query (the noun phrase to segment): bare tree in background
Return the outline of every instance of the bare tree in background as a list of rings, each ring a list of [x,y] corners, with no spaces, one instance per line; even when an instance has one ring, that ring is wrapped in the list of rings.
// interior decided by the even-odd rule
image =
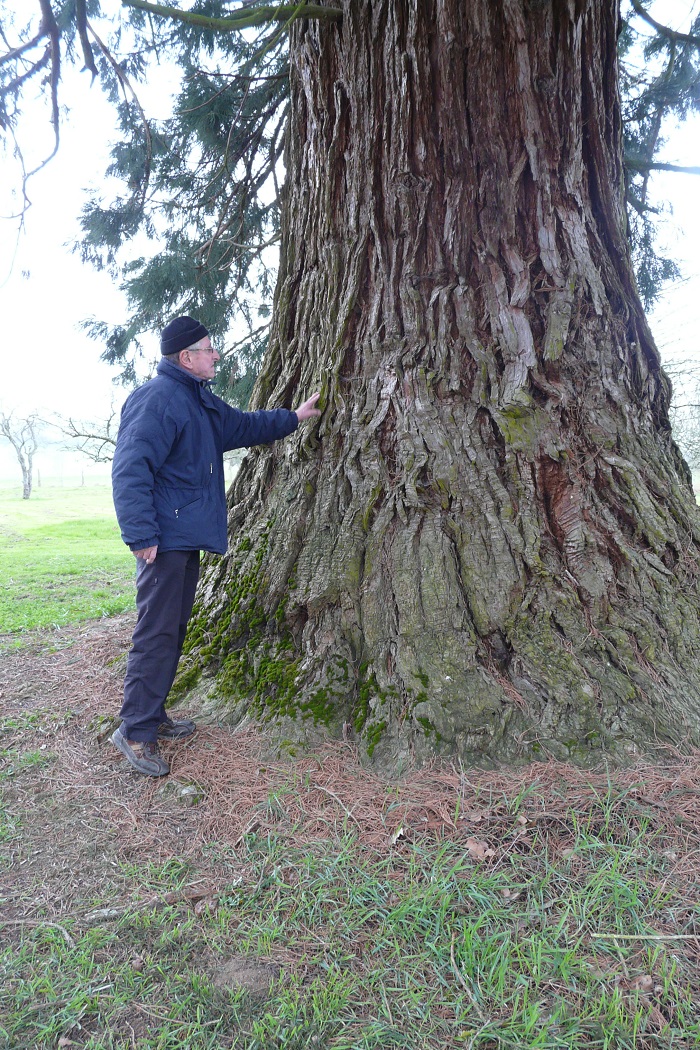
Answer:
[[[29,499],[32,491],[32,467],[33,459],[38,447],[37,431],[39,422],[38,416],[34,413],[24,418],[14,418],[14,413],[0,412],[0,435],[11,443],[14,449],[22,471],[23,487],[23,499]]]
[[[77,420],[71,417],[66,418],[58,417],[50,424],[59,428],[63,436],[71,442],[64,447],[72,452],[76,449],[95,463],[110,463],[113,457],[119,420],[116,406],[112,403],[108,417],[105,421]]]
[[[673,384],[673,397],[670,407],[670,416],[674,437],[690,467],[696,471],[700,469],[700,368],[694,362],[686,360],[680,361],[674,360],[664,366]]]

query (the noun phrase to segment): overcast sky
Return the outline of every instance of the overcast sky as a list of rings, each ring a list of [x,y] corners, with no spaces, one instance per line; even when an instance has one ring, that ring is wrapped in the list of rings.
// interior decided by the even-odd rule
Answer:
[[[103,186],[110,138],[114,137],[112,114],[97,84],[90,87],[89,74],[66,73],[63,100],[70,103],[70,112],[64,116],[60,152],[30,183],[32,205],[26,216],[25,229],[16,244],[12,221],[0,222],[0,317],[3,361],[0,402],[3,408],[93,419],[106,416],[113,397],[121,404],[126,392],[112,383],[115,371],[100,360],[101,347],[80,331],[80,322],[91,317],[117,324],[126,317],[123,297],[107,275],[82,264],[68,247],[78,235],[77,218],[89,187]],[[663,240],[671,255],[680,261],[685,280],[667,290],[650,319],[659,347],[666,358],[700,361],[698,334],[700,327],[700,177],[665,173],[653,176],[658,196],[671,202],[673,215],[664,220]],[[686,165],[699,163],[700,120],[694,119],[673,135],[663,159]],[[675,9],[674,28],[686,28],[688,11],[699,6],[682,0],[658,0],[650,9],[666,21]],[[16,174],[5,159],[0,165],[0,214],[7,215],[12,209],[10,194]],[[48,111],[38,110],[36,137],[49,136]],[[8,476],[2,465],[10,448],[0,442],[0,476]],[[153,356],[157,355],[157,338],[153,337]]]

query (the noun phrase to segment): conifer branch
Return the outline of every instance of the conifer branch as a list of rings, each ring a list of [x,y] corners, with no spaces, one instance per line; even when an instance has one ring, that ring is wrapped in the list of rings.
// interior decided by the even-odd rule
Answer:
[[[636,13],[659,33],[668,39],[677,42],[688,43],[700,49],[700,39],[697,35],[680,33],[671,29],[655,20],[644,8],[639,0],[630,0],[632,7]]]
[[[3,86],[3,93],[10,94],[16,91],[32,77],[48,65],[51,55],[50,47],[47,47],[41,57],[27,70],[13,79]]]
[[[631,186],[627,188],[626,195],[627,203],[643,218],[650,214],[656,215],[660,214],[660,209],[649,205],[638,196]]]
[[[300,18],[304,18],[337,22],[342,20],[342,11],[337,8],[326,7],[312,3],[284,4],[273,6],[268,5],[249,9],[225,18],[217,18],[158,4],[148,2],[148,0],[122,0],[123,6],[145,11],[163,17],[181,21],[189,25],[218,32],[231,32],[266,24],[273,21],[290,21]]]
[[[49,81],[52,117],[51,121],[54,131],[54,147],[52,152],[30,175],[35,173],[49,161],[57,153],[59,146],[59,121],[58,88],[60,77],[60,33],[51,7],[50,0],[39,0],[42,16],[40,32],[49,37],[50,66]]]
[[[36,46],[43,38],[45,34],[41,28],[38,33],[32,38],[21,45],[12,49],[0,56],[0,65],[9,61],[13,61],[29,50]],[[6,39],[4,35],[3,33],[3,39]]]
[[[652,162],[626,155],[625,158],[625,164],[628,169],[641,173],[656,170],[695,175],[700,175],[700,166],[684,166],[661,162]]]
[[[88,70],[92,74],[93,82],[98,73],[95,63],[94,57],[87,33],[87,23],[86,0],[75,0],[76,22],[77,30],[82,50],[85,63],[84,69]]]
[[[150,176],[152,160],[152,137],[149,123],[138,97],[129,79],[124,71],[114,58],[110,51],[97,34],[90,22],[86,20],[86,26],[104,56],[111,66],[124,92],[130,94],[133,102],[137,109],[143,126],[146,142],[146,157],[144,165],[144,173],[141,183],[140,192],[141,208],[144,204]]]
[[[648,140],[647,155],[649,162],[652,162],[659,138],[662,122],[666,108],[663,103],[656,106],[656,111],[652,123],[652,129]],[[676,42],[671,39],[669,47],[670,54],[667,66],[663,76],[663,83],[666,87],[671,79],[676,63]],[[643,180],[641,199],[646,202],[649,180],[652,168],[647,168],[643,175]]]

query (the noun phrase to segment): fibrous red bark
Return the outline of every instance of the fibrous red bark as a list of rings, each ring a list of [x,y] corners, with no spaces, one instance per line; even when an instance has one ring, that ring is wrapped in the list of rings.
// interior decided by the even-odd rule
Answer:
[[[635,287],[626,240],[616,58],[617,0],[345,0],[342,26],[300,22],[291,34],[292,103],[283,245],[272,340],[254,404],[291,406],[320,385],[324,417],[285,443],[249,454],[230,494],[231,554],[205,571],[184,682],[204,669],[200,691],[237,720],[249,713],[275,720],[288,740],[319,722],[354,735],[366,750],[386,762],[438,752],[473,761],[525,758],[548,752],[581,760],[605,750],[619,757],[660,742],[699,742],[700,726],[698,548],[700,525],[688,474],[667,424],[669,389]]]

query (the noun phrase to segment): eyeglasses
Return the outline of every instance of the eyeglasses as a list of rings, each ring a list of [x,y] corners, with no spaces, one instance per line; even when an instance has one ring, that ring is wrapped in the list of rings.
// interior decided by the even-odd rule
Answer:
[[[205,352],[211,354],[215,353],[216,349],[213,347],[205,348],[201,348],[191,347],[186,349],[191,353],[194,352]]]

